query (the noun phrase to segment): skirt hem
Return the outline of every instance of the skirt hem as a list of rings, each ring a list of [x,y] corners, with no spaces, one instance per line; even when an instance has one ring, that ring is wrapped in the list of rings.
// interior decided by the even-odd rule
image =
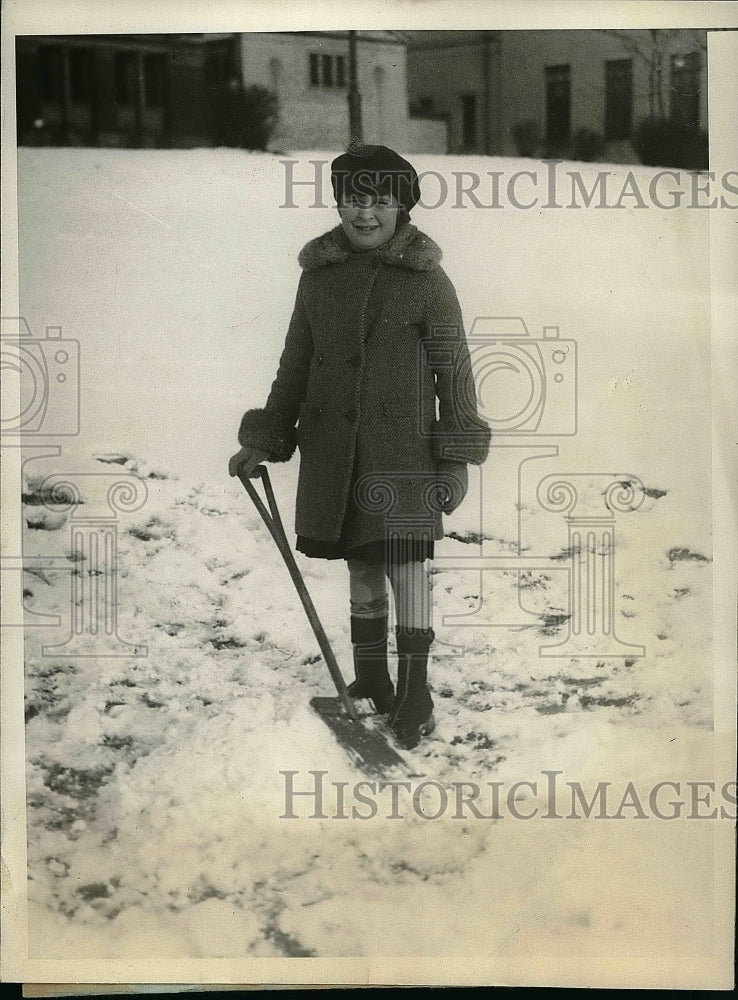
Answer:
[[[424,537],[417,537],[382,539],[373,540],[357,546],[347,546],[342,540],[330,542],[312,539],[297,535],[296,550],[309,557],[331,560],[342,559],[354,559],[373,564],[401,564],[409,562],[422,561],[434,558],[434,540]]]

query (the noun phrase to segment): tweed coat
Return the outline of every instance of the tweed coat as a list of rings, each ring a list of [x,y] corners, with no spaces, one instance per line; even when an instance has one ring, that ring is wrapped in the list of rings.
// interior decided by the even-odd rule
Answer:
[[[356,546],[397,533],[443,538],[442,517],[435,491],[448,461],[481,464],[488,454],[490,430],[478,415],[470,357],[455,289],[440,265],[441,248],[408,221],[385,244],[372,251],[354,252],[341,225],[305,244],[298,257],[302,272],[278,370],[264,407],[245,412],[239,430],[239,444],[267,451],[270,461],[287,461],[299,447],[300,463],[294,530],[307,538]]]

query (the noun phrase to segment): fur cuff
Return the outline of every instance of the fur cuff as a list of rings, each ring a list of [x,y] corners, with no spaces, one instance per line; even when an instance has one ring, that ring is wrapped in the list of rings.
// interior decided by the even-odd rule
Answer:
[[[294,427],[287,427],[265,409],[254,409],[246,412],[242,418],[238,434],[239,444],[243,447],[254,447],[267,453],[269,462],[288,462],[296,450],[296,432]]]
[[[436,462],[459,462],[476,465],[480,465],[484,463],[488,455],[491,437],[491,431],[488,425],[480,420],[472,427],[462,429],[457,426],[451,427],[441,424],[438,420],[434,424],[432,430],[432,453]]]

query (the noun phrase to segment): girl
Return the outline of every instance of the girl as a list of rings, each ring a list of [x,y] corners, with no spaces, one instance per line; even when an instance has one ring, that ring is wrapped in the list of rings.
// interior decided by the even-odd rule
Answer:
[[[344,559],[348,566],[350,619],[355,679],[348,689],[352,697],[370,699],[378,713],[390,715],[390,726],[401,745],[412,749],[434,727],[432,699],[427,684],[428,654],[434,638],[429,569],[435,541],[443,537],[442,514],[454,511],[467,491],[467,463],[482,464],[488,453],[490,431],[478,415],[470,358],[455,290],[440,265],[441,250],[410,222],[410,212],[420,197],[418,176],[412,165],[388,147],[372,146],[338,156],[331,165],[331,181],[342,224],[307,243],[298,256],[302,273],[278,371],[264,408],[249,410],[242,418],[238,438],[242,450],[230,460],[229,474],[250,473],[261,461],[288,461],[297,447],[301,453],[296,505],[297,550],[313,558]],[[394,594],[398,661],[397,688],[392,685],[387,662],[388,601],[386,578]]]

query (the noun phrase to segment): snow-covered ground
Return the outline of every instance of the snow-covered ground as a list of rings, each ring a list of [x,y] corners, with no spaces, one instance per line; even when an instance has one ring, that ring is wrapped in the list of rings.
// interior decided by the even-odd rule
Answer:
[[[438,548],[434,593],[438,641],[431,669],[439,725],[434,736],[406,755],[420,781],[496,783],[538,782],[537,793],[522,785],[498,819],[478,819],[469,808],[428,821],[404,797],[404,820],[390,819],[386,791],[374,819],[337,819],[333,783],[362,778],[307,705],[312,694],[331,693],[330,679],[281,559],[248,498],[225,471],[242,410],[262,403],[276,369],[299,275],[296,253],[306,240],[335,224],[333,210],[310,208],[306,189],[295,189],[299,210],[284,208],[284,167],[277,156],[230,151],[23,150],[19,151],[21,308],[37,338],[51,324],[81,343],[81,435],[64,440],[62,458],[25,461],[25,556],[56,556],[61,562],[25,574],[27,608],[62,616],[61,630],[28,628],[26,646],[30,956],[39,958],[456,955],[687,956],[708,953],[713,933],[712,824],[691,820],[687,789],[682,819],[639,821],[632,806],[618,820],[516,819],[511,810],[542,806],[546,769],[592,793],[599,781],[612,782],[614,813],[630,780],[645,800],[656,781],[712,780],[712,729],[708,213],[683,209],[542,210],[416,209],[412,221],[441,244],[470,329],[475,316],[522,316],[534,338],[550,325],[579,344],[579,431],[555,440],[560,454],[523,464],[518,494],[492,458],[481,514],[488,553],[509,556],[519,542],[534,566],[522,579],[512,570],[480,575],[462,567],[480,532],[480,473]],[[536,500],[537,482],[554,473],[638,476],[632,513],[617,513],[613,603],[619,640],[645,647],[645,655],[543,657],[538,649],[567,635],[567,523]],[[70,585],[85,581],[85,564],[73,562],[72,529],[80,513],[105,514],[109,478],[134,473],[147,485],[145,503],[117,519],[118,636],[147,648],[145,656],[42,656],[41,646],[69,632]],[[348,597],[345,565],[297,558],[337,656],[349,675]],[[326,771],[327,819],[311,818],[308,799],[297,800],[297,819],[285,819],[285,770],[305,789],[315,769]],[[535,170],[532,162],[417,156],[419,170]],[[71,513],[41,504],[43,478],[53,472],[80,484],[83,505]],[[285,523],[291,529],[298,458],[270,470]],[[476,609],[480,596],[505,628],[443,621]],[[600,477],[577,513],[605,514]],[[333,154],[300,153],[296,174],[310,177],[309,160]],[[439,805],[437,784],[422,793],[430,812]],[[515,503],[522,523],[520,540],[508,531]],[[654,171],[633,168],[646,187]],[[589,184],[596,167],[578,165]],[[621,182],[629,168],[608,167]]]

